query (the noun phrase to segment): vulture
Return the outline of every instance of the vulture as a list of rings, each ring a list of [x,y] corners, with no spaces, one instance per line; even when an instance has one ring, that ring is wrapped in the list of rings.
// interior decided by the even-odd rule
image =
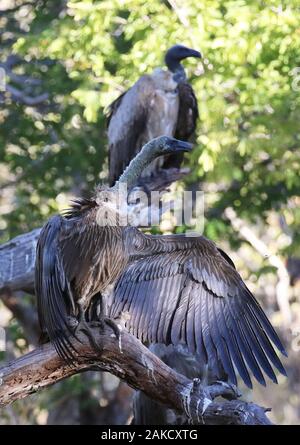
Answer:
[[[40,324],[61,357],[71,363],[74,359],[74,350],[70,336],[76,336],[76,329],[82,329],[93,344],[93,338],[88,322],[93,314],[92,308],[97,304],[97,313],[100,323],[108,323],[114,328],[117,336],[116,323],[119,318],[126,318],[125,327],[146,344],[162,344],[185,348],[198,359],[199,366],[208,365],[211,374],[217,379],[224,379],[224,375],[230,383],[237,385],[237,373],[247,386],[252,388],[252,376],[262,385],[266,384],[264,372],[273,382],[277,382],[274,367],[286,376],[285,370],[275,349],[286,355],[283,345],[263,310],[240,276],[229,256],[213,242],[203,236],[188,236],[184,234],[166,235],[154,235],[144,233],[135,227],[119,224],[115,216],[121,217],[123,210],[116,207],[116,197],[122,183],[126,183],[128,190],[133,186],[143,170],[157,157],[191,150],[191,144],[164,136],[148,142],[130,163],[113,188],[97,190],[94,198],[77,200],[65,215],[52,217],[42,230],[37,248],[35,281]],[[113,291],[108,315],[104,309],[103,298],[112,287]]]
[[[193,89],[187,81],[184,69],[180,62],[184,59],[190,57],[201,58],[200,52],[181,45],[175,45],[168,50],[165,56],[167,70],[159,68],[155,69],[152,74],[142,76],[131,88],[120,96],[109,106],[107,118],[109,149],[109,184],[113,185],[122,173],[131,160],[139,151],[143,145],[153,138],[164,135],[187,141],[195,131],[198,114],[197,101]],[[157,159],[143,172],[143,176],[148,176],[155,173],[159,169],[179,168],[183,158],[182,152],[166,157]]]
[[[45,225],[42,230],[38,241],[35,268],[35,289],[37,297],[38,312],[42,335],[47,336],[54,345],[58,354],[70,364],[74,361],[74,349],[69,337],[76,336],[76,331],[79,327],[89,338],[93,346],[97,347],[93,339],[88,323],[94,299],[100,309],[99,319],[100,323],[107,322],[116,330],[116,326],[105,317],[103,294],[117,279],[124,270],[129,259],[132,235],[125,227],[117,223],[122,215],[117,203],[119,184],[126,183],[129,188],[133,185],[140,174],[156,157],[190,150],[192,144],[163,136],[150,141],[131,162],[114,187],[97,189],[94,197],[90,199],[77,199],[69,210],[62,215],[53,216]]]

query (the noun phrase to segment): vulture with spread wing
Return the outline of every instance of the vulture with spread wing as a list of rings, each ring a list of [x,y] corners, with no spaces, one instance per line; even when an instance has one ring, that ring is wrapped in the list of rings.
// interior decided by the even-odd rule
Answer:
[[[129,190],[142,172],[156,157],[192,149],[190,144],[167,137],[160,137],[147,144],[131,162],[113,188],[98,191],[93,199],[79,199],[66,215],[53,217],[42,230],[37,249],[35,281],[39,316],[42,328],[48,335],[59,355],[68,361],[73,361],[75,353],[70,336],[75,335],[78,326],[93,340],[92,334],[89,330],[90,310],[96,297],[100,307],[99,322],[108,322],[103,307],[103,295],[114,285],[110,315],[114,320],[126,313],[126,327],[144,342],[187,347],[188,351],[195,355],[201,365],[207,364],[212,374],[219,379],[226,375],[231,383],[237,384],[237,372],[247,386],[252,387],[251,374],[262,384],[266,384],[263,372],[276,382],[274,367],[285,375],[285,371],[275,349],[285,354],[284,347],[261,307],[245,284],[228,256],[211,241],[202,236],[192,237],[181,235],[147,235],[133,227],[118,224],[118,217],[122,213],[116,204],[120,184],[126,182]],[[76,318],[81,322],[76,328]]]
[[[110,106],[108,110],[109,169],[109,184],[113,185],[122,173],[131,160],[139,151],[143,145],[153,138],[163,135],[174,137],[183,140],[188,140],[195,131],[198,114],[197,100],[191,85],[187,82],[184,69],[180,62],[187,57],[202,57],[199,52],[181,45],[175,45],[168,50],[165,57],[165,62],[168,69],[155,69],[152,74],[142,76],[133,86],[114,101]],[[157,159],[142,173],[144,177],[162,168],[179,168],[183,158],[182,152],[168,157]]]

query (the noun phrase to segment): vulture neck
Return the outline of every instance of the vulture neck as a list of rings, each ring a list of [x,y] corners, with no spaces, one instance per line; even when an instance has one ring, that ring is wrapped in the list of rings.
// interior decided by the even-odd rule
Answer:
[[[179,68],[174,72],[173,77],[174,81],[176,81],[178,83],[185,82],[186,80],[186,76],[185,71],[182,65],[179,64]]]
[[[186,76],[185,71],[183,67],[179,61],[175,59],[171,59],[166,61],[167,63],[167,67],[173,74],[173,79],[178,83],[183,82],[186,80]]]
[[[113,185],[112,190],[116,190],[120,183],[126,183],[128,192],[135,185],[137,180],[140,176],[144,169],[159,155],[158,151],[157,140],[153,140],[148,142],[129,164],[114,186]]]

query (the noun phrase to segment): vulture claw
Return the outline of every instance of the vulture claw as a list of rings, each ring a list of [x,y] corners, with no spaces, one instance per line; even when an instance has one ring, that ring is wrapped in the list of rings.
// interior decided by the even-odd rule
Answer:
[[[105,330],[105,327],[108,326],[112,329],[117,339],[118,340],[119,340],[121,332],[121,331],[118,325],[111,319],[107,317],[102,317],[104,318],[100,319],[100,325],[102,330]]]
[[[93,327],[99,326],[99,323],[88,323],[84,320],[81,320],[77,326],[76,328],[76,332],[80,331],[84,333],[88,339],[92,348],[98,353],[102,353],[103,350],[96,341],[94,335],[93,331]]]

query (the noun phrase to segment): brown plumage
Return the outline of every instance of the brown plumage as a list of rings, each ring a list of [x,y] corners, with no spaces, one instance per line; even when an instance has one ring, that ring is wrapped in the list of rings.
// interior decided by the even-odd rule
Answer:
[[[144,342],[180,345],[186,345],[189,351],[196,356],[202,366],[207,363],[213,375],[220,379],[227,374],[229,382],[237,384],[236,370],[248,386],[252,388],[251,373],[261,384],[266,385],[262,370],[276,383],[276,377],[272,365],[285,375],[284,369],[273,347],[285,354],[284,348],[262,309],[242,280],[229,257],[212,242],[204,237],[190,237],[183,235],[146,235],[134,227],[98,226],[96,212],[105,203],[93,199],[77,201],[66,217],[56,216],[47,223],[43,230],[38,244],[36,270],[36,287],[40,321],[60,355],[67,360],[72,359],[73,351],[68,336],[75,334],[68,318],[89,310],[93,296],[99,298],[117,280],[110,312],[111,318],[118,319],[123,312],[128,313],[125,327]]]
[[[115,320],[128,311],[126,325],[128,329],[146,343],[185,345],[197,358],[202,365],[207,363],[213,375],[221,379],[225,373],[231,383],[237,384],[237,371],[247,386],[252,387],[251,374],[262,384],[266,384],[263,372],[276,382],[274,367],[286,374],[274,348],[285,354],[284,347],[262,309],[241,278],[229,257],[212,242],[202,236],[190,237],[183,235],[154,236],[144,234],[134,227],[126,227],[115,224],[103,224],[104,212],[109,222],[116,216],[115,193],[108,195],[99,190],[91,200],[77,200],[65,215],[52,218],[43,229],[38,244],[36,266],[36,288],[40,322],[61,356],[69,361],[73,359],[74,352],[69,336],[76,334],[69,318],[80,317],[81,323],[87,320],[93,297],[102,302],[102,295],[116,282],[110,314]],[[165,137],[161,137],[147,144],[131,162],[114,187],[106,192],[117,192],[121,183],[126,182],[129,190],[140,174],[157,156],[191,149],[189,144]],[[105,314],[101,311],[102,322]],[[83,326],[88,333],[88,325]]]
[[[129,314],[126,324],[128,330],[145,342],[179,345],[187,345],[189,351],[197,355],[201,364],[207,363],[215,376],[220,377],[226,373],[230,382],[237,384],[236,369],[248,387],[252,387],[251,372],[261,384],[266,385],[262,370],[275,382],[277,381],[272,365],[285,375],[284,369],[271,342],[285,355],[285,350],[272,326],[260,306],[244,283],[228,256],[213,243],[204,237],[189,237],[182,235],[158,236],[146,235],[136,231],[132,241],[131,260],[125,271],[119,279],[115,289],[111,316],[117,318],[124,312]]]
[[[72,347],[65,332],[72,335],[69,316],[77,317],[82,322],[94,296],[99,292],[99,299],[106,288],[115,281],[123,270],[128,259],[123,242],[121,226],[99,226],[97,222],[97,213],[100,205],[94,200],[78,199],[64,216],[55,216],[44,226],[38,242],[36,264],[36,293],[38,297],[38,311],[40,323],[43,331],[46,331],[60,355],[67,360],[72,359]],[[112,250],[116,256],[111,255]]]
[[[70,209],[62,216],[55,216],[48,221],[42,230],[38,243],[37,250],[35,276],[35,283],[38,306],[38,312],[42,331],[48,334],[59,355],[67,361],[72,361],[74,357],[74,349],[68,337],[75,334],[74,319],[79,319],[81,329],[89,335],[89,327],[87,323],[92,302],[95,297],[102,304],[103,293],[115,282],[125,268],[129,257],[129,249],[131,242],[127,238],[127,230],[118,223],[121,215],[121,209],[117,207],[119,183],[113,189],[99,188],[92,199],[79,199],[75,201]],[[166,137],[162,137],[148,143],[132,161],[120,179],[120,183],[125,182],[129,188],[146,166],[158,156],[191,149],[191,144]],[[105,314],[102,305],[99,321],[105,321]]]
[[[142,76],[133,86],[114,101],[109,107],[107,119],[109,147],[109,184],[113,185],[133,157],[138,153],[142,146],[150,140],[161,135],[172,136],[178,135],[181,140],[188,140],[195,131],[198,114],[197,101],[193,90],[186,80],[185,73],[180,61],[187,57],[201,57],[200,53],[180,45],[176,45],[168,50],[165,59],[168,70],[156,69],[152,74]],[[163,159],[157,159],[143,172],[143,176],[147,176],[162,168],[179,168],[183,158],[182,152]]]

